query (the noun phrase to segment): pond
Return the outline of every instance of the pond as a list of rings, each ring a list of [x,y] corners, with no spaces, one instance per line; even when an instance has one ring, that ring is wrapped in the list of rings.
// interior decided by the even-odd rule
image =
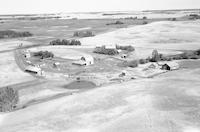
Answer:
[[[69,84],[64,86],[64,88],[69,89],[86,89],[95,88],[96,86],[96,84],[92,82],[88,81],[75,81]]]

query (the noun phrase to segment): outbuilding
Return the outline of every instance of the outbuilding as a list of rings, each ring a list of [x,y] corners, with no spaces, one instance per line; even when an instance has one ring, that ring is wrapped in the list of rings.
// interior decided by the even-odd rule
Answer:
[[[90,55],[85,55],[81,57],[80,60],[76,61],[75,60],[72,64],[83,66],[85,65],[86,66],[94,64],[94,58]]]
[[[25,71],[31,73],[35,74],[42,75],[42,71],[41,68],[34,66],[30,66],[30,65],[26,67]]]
[[[161,69],[164,70],[175,70],[179,69],[179,64],[175,62],[167,62],[165,63],[159,65],[161,65]]]

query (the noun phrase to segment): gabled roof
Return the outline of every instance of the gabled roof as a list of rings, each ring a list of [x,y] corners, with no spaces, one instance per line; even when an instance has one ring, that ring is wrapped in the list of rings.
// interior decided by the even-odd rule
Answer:
[[[171,61],[169,62],[159,62],[159,65],[165,65],[165,64],[169,66],[170,67],[179,67],[179,64],[177,62]]]

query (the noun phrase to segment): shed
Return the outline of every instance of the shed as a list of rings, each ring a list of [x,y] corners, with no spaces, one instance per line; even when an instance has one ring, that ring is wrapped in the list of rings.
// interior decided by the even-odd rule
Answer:
[[[179,64],[175,62],[167,62],[162,64],[160,65],[162,65],[161,69],[164,70],[175,70],[179,69]]]
[[[26,67],[25,70],[25,71],[30,73],[42,75],[42,73],[41,68],[34,66],[30,66],[30,65]]]

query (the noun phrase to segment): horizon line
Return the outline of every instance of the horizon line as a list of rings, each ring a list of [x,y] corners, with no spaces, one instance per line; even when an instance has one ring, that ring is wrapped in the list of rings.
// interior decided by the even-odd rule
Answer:
[[[72,11],[68,12],[61,12],[63,11],[59,12],[53,12],[49,13],[51,12],[47,13],[48,12],[44,13],[9,13],[1,14],[0,12],[0,16],[15,16],[20,15],[18,16],[23,15],[28,16],[35,15],[39,15],[37,14],[43,15],[47,15],[48,13],[48,15],[52,14],[52,15],[64,13],[94,13],[109,12],[131,12],[138,11],[142,12],[155,11],[183,11],[181,10],[189,11],[196,10],[200,10],[200,8],[177,8],[175,9],[154,9],[138,10],[121,10],[105,11],[83,11],[79,12],[81,11],[75,12],[77,11],[71,12]]]

